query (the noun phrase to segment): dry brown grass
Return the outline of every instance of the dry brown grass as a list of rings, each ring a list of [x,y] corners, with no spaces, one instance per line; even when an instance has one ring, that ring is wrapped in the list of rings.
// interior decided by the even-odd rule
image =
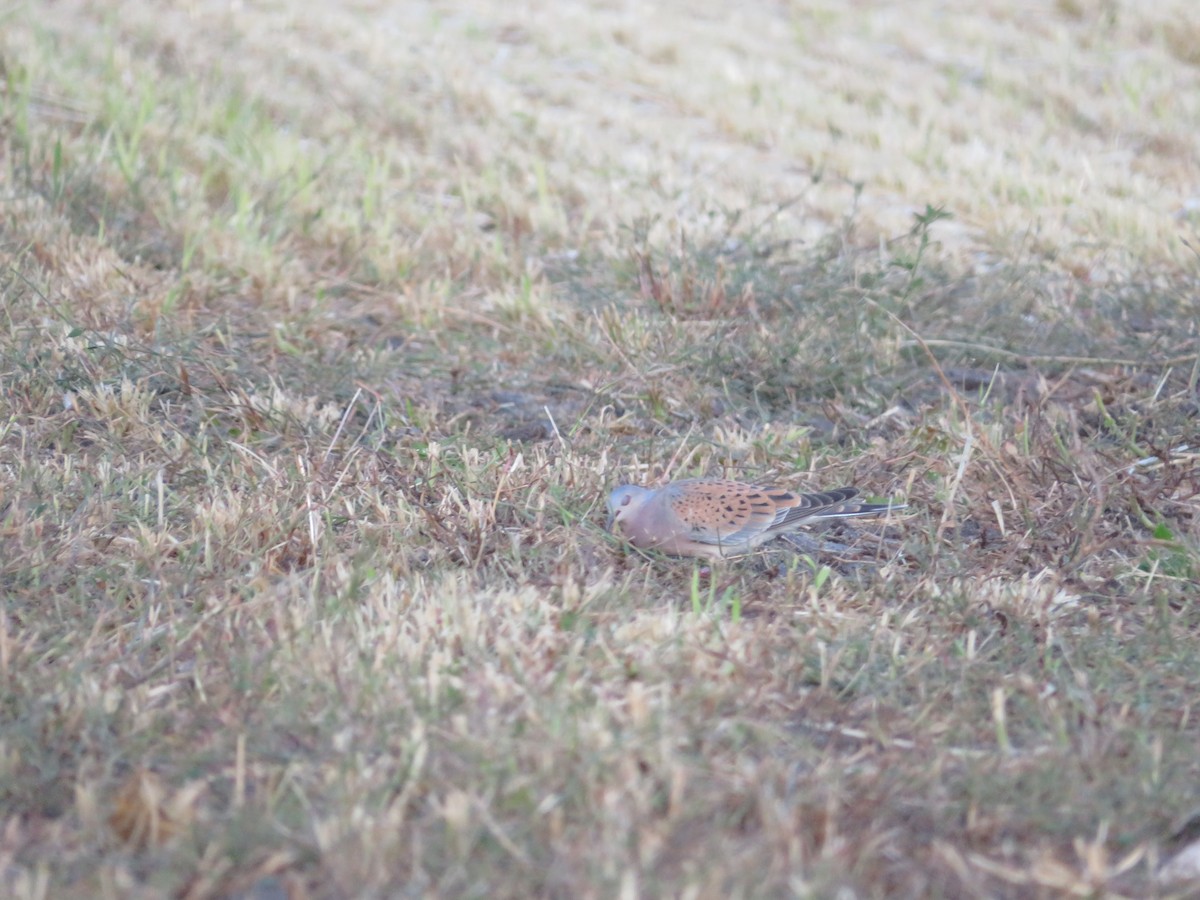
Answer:
[[[762,4],[738,13],[681,6],[356,4],[323,13],[299,4],[67,3],[9,10],[2,40],[0,281],[0,894],[17,897],[682,896],[1178,896],[1196,888],[1156,881],[1160,862],[1195,835],[1200,611],[1200,342],[1196,263],[1197,13],[1182,1],[1146,11],[1078,0],[1035,12],[996,1],[952,16],[935,4]],[[848,525],[824,551],[779,547],[717,569],[627,552],[598,526],[608,489],[669,474],[727,473],[805,487],[851,483],[910,503],[903,522]]]

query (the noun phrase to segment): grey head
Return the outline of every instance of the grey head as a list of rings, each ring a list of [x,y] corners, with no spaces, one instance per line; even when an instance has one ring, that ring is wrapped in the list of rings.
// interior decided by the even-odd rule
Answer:
[[[621,485],[613,490],[608,497],[607,504],[608,516],[606,526],[606,530],[611,532],[615,521],[620,517],[621,511],[629,507],[635,499],[644,497],[652,491],[636,485]]]

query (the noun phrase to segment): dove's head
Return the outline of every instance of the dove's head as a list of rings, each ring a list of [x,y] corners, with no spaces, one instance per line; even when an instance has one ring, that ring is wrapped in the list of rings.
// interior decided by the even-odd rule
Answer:
[[[652,492],[648,489],[633,485],[622,485],[613,490],[610,494],[607,501],[608,516],[606,530],[611,532],[615,524],[638,509]]]

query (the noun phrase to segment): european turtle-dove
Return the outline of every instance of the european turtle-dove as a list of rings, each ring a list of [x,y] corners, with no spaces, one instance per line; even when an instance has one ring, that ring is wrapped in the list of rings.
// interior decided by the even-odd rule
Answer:
[[[825,492],[802,494],[776,488],[720,479],[690,479],[673,482],[655,490],[627,484],[614,489],[608,499],[608,531],[616,524],[633,547],[660,551],[668,554],[719,559],[745,554],[764,543],[814,520],[876,515],[903,508],[904,504],[872,504],[851,502],[858,493],[856,488],[841,488]]]

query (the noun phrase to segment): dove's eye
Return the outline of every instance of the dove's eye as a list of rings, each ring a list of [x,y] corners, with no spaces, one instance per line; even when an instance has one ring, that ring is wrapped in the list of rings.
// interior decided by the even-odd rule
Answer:
[[[631,501],[632,497],[631,495],[626,495],[628,496],[623,497],[619,506],[623,507],[628,506]]]

